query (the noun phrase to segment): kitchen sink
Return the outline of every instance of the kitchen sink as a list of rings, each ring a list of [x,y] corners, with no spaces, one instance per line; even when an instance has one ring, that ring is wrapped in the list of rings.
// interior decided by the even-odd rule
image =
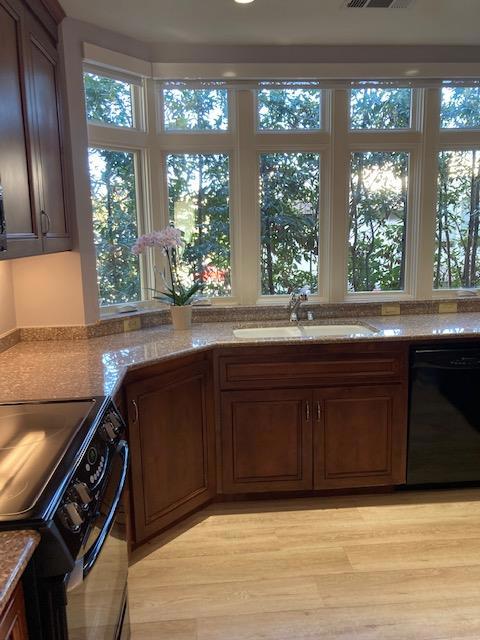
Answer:
[[[290,338],[334,336],[365,336],[374,335],[377,331],[361,324],[326,324],[324,325],[302,325],[282,326],[260,327],[234,329],[233,333],[236,338],[250,339],[263,338]]]

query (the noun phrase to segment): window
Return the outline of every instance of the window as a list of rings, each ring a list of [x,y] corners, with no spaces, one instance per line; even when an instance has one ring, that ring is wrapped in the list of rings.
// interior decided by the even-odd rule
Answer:
[[[103,76],[88,72],[84,72],[84,79],[86,103],[87,119],[92,122],[121,127],[126,127],[131,128],[135,126],[134,117],[134,106],[133,87],[130,83]]]
[[[257,91],[257,106],[258,128],[262,130],[282,131],[303,130],[314,130],[320,128],[320,111],[321,105],[319,89],[297,88],[264,88]]]
[[[434,289],[468,287],[478,287],[480,283],[480,250],[479,246],[480,198],[480,149],[459,151],[442,151],[439,156],[438,193],[434,282]]]
[[[89,152],[89,161],[94,232],[100,304],[105,305],[141,300],[141,294],[139,260],[131,252],[131,247],[138,235],[137,216],[136,187],[135,154],[130,152],[91,148]]]
[[[183,256],[188,266],[183,276],[190,277],[194,276],[204,283],[204,291],[205,295],[224,296],[231,294],[230,265],[229,177],[229,157],[225,154],[174,154],[167,157],[168,174],[169,220],[175,226],[181,229],[186,243]]]
[[[129,250],[138,234],[173,224],[182,230],[184,241],[181,277],[203,281],[203,294],[214,304],[284,303],[291,292],[307,285],[315,301],[423,299],[458,295],[457,288],[480,288],[480,83],[451,83],[403,86],[405,80],[352,82],[322,86],[321,81],[194,81],[168,81],[163,84],[131,78],[128,74],[109,77],[93,72],[91,67],[85,72],[94,230],[101,306],[131,302],[148,304],[155,281],[151,256],[134,257]],[[146,87],[157,92],[154,112],[146,110],[154,103],[143,96]]]
[[[464,86],[447,86],[442,87],[441,94],[441,127],[445,129],[480,128],[480,86],[462,87]]]
[[[400,290],[404,289],[408,182],[408,154],[401,152],[368,152],[353,153],[351,158],[348,284],[350,291],[385,291]]]
[[[396,129],[405,129],[410,127],[411,115],[412,90],[408,88],[392,88],[358,87],[351,90],[350,95],[350,125],[352,129],[377,129],[381,130]]]
[[[261,221],[261,291],[263,295],[285,294],[307,285],[313,294],[318,288],[319,183],[320,157],[314,153],[269,153],[260,155],[260,199]]]
[[[200,89],[176,88],[172,87],[163,90],[164,116],[164,126],[167,131],[224,131],[228,129],[228,93],[226,89],[218,89],[214,88]]]

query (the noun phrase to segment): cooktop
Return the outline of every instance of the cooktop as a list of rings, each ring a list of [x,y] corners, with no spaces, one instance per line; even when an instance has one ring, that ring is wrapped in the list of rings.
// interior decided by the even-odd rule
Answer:
[[[96,399],[83,400],[21,403],[17,404],[0,404],[0,516],[18,516],[30,510],[34,507],[51,478],[62,461],[65,453],[96,403]]]

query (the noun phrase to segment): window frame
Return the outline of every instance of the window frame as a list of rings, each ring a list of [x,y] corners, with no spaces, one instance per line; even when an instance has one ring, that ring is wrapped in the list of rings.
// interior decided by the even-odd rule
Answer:
[[[229,155],[230,190],[229,195],[230,221],[231,297],[210,297],[211,305],[286,305],[289,295],[265,295],[261,294],[259,159],[261,153],[313,152],[320,155],[318,292],[309,297],[315,303],[384,302],[458,297],[458,289],[433,289],[434,250],[437,204],[437,178],[438,152],[445,150],[467,150],[480,147],[480,128],[440,129],[441,84],[412,86],[411,120],[409,129],[351,129],[350,124],[350,85],[339,82],[321,87],[320,129],[276,130],[258,129],[256,83],[225,85],[228,95],[228,130],[165,130],[163,119],[163,81],[144,79],[138,84],[139,98],[135,102],[140,110],[143,126],[135,129],[88,122],[89,146],[138,152],[141,159],[137,183],[137,211],[142,213],[142,233],[168,225],[168,192],[166,158],[168,154],[224,153]],[[348,292],[347,269],[349,234],[349,177],[351,152],[376,151],[409,152],[409,168],[404,290],[397,291]],[[153,256],[144,256],[143,279],[145,290],[152,285]],[[134,305],[140,309],[159,305],[148,298]],[[114,313],[120,310],[114,305],[101,308],[102,313]],[[163,257],[156,256],[157,264]]]

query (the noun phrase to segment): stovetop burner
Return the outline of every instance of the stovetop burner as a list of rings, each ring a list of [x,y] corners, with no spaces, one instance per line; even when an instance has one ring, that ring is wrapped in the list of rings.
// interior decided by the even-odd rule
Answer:
[[[96,400],[89,400],[10,404],[0,405],[0,516],[18,516],[32,509],[61,461],[65,452],[91,410]]]

